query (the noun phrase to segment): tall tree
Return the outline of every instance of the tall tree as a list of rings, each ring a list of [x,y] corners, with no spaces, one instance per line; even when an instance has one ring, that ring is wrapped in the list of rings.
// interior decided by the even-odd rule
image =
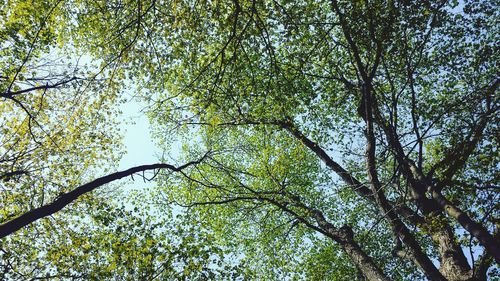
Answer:
[[[242,274],[238,264],[225,261],[230,255],[210,239],[210,232],[194,225],[182,226],[169,212],[153,218],[151,209],[144,207],[131,209],[130,202],[125,201],[130,195],[115,191],[117,186],[98,192],[90,193],[96,188],[125,177],[161,168],[176,170],[184,168],[165,164],[137,166],[122,172],[113,172],[122,153],[121,136],[118,126],[119,107],[130,93],[123,94],[124,73],[117,61],[121,56],[93,58],[74,38],[82,35],[91,19],[80,22],[74,18],[78,16],[77,6],[85,2],[57,1],[5,1],[0,3],[0,55],[0,202],[0,280],[22,280],[55,279],[59,280],[144,279],[206,279],[235,278]],[[80,197],[81,204],[68,205]]]
[[[182,193],[174,191],[173,197],[187,205],[205,205],[227,203],[246,214],[251,205],[264,206],[277,217],[274,226],[279,226],[280,216],[336,241],[366,279],[377,280],[397,277],[392,263],[402,262],[415,267],[430,280],[465,280],[483,278],[492,260],[499,261],[499,243],[496,237],[498,160],[497,146],[498,124],[498,51],[494,48],[498,37],[498,6],[493,2],[469,1],[462,3],[435,2],[373,1],[277,2],[233,1],[226,3],[207,3],[203,6],[177,3],[173,15],[174,29],[167,38],[173,43],[170,52],[157,54],[167,61],[166,77],[158,75],[148,80],[153,90],[166,84],[165,91],[158,93],[151,105],[151,116],[169,128],[178,126],[178,132],[200,135],[201,148],[221,151],[187,177]],[[383,262],[359,242],[364,235],[381,240],[380,233],[364,233],[373,227],[381,227],[387,243]],[[470,243],[477,243],[482,258],[472,264],[468,263],[464,251]],[[343,200],[337,201],[345,191],[358,199],[350,204],[371,206],[352,210]],[[256,216],[267,222],[268,212],[257,212]],[[224,216],[233,223],[234,208]],[[237,228],[225,234],[230,237],[241,230]],[[210,205],[203,210],[212,214]]]

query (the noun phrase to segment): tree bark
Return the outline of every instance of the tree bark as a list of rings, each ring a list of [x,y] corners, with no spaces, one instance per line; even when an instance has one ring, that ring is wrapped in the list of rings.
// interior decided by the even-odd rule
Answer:
[[[473,236],[478,240],[481,245],[485,247],[489,254],[494,258],[497,263],[500,263],[500,246],[498,240],[492,235],[480,224],[472,220],[467,214],[447,200],[443,195],[436,191],[435,190],[432,194],[433,197],[442,209],[449,215],[455,219]]]
[[[388,281],[390,280],[375,263],[373,259],[365,253],[354,239],[352,229],[348,226],[343,226],[342,228],[338,229],[328,222],[320,212],[316,212],[315,216],[318,223],[328,236],[340,244],[342,248],[350,258],[355,265],[369,281]]]
[[[446,279],[452,281],[460,281],[471,280],[472,276],[472,271],[460,247],[454,240],[455,238],[451,230],[447,226],[439,230],[432,234],[432,238],[438,247],[440,262],[440,266],[439,270]]]
[[[378,178],[376,163],[376,142],[374,132],[372,108],[375,103],[372,99],[371,84],[365,84],[362,88],[362,98],[361,103],[364,103],[364,113],[366,128],[365,132],[367,141],[365,157],[366,157],[366,167],[369,180],[371,184],[371,188],[372,192],[381,214],[387,218],[389,223],[396,238],[401,240],[409,249],[410,260],[414,262],[424,273],[430,280],[437,280],[444,281],[446,280],[427,255],[423,251],[412,233],[402,222],[388,202]]]

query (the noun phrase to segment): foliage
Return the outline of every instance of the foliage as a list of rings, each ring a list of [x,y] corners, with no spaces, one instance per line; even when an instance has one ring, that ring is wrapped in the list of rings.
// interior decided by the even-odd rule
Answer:
[[[82,202],[54,216],[55,231],[50,220],[42,220],[2,240],[4,266],[27,275],[52,274],[52,270],[64,278],[236,279],[359,280],[480,280],[495,276],[500,250],[498,243],[498,78],[499,6],[495,1],[238,1],[209,1],[155,0],[99,1],[75,0],[71,1],[5,2],[2,10],[1,107],[2,128],[0,169],[2,173],[2,221],[8,221],[51,200],[88,180],[90,171],[108,171],[119,155],[119,137],[114,120],[125,89],[133,85],[147,104],[156,139],[166,152],[161,162],[192,163],[157,173],[158,187],[151,190],[148,201],[133,202],[140,208],[153,205],[153,212],[129,212],[118,203],[103,203],[100,196],[87,194]],[[85,70],[80,64],[70,65],[76,52],[92,59]],[[15,245],[26,245],[27,237],[39,237],[28,252],[14,251]],[[175,204],[183,207],[179,221],[168,215]],[[56,52],[70,55],[60,66],[51,59]],[[75,220],[83,205],[88,207],[83,220]],[[172,148],[182,141],[182,152]],[[61,246],[47,251],[47,245],[57,244]]]

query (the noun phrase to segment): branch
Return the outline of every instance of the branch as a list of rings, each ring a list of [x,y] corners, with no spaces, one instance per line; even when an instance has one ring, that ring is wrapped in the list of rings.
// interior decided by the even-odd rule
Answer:
[[[500,245],[499,240],[494,237],[483,225],[473,220],[470,215],[469,215],[451,202],[446,198],[438,191],[434,190],[432,193],[433,198],[437,203],[447,214],[453,218],[459,223],[473,236],[477,239],[481,245],[485,247],[486,251],[494,258],[497,263],[500,263]]]
[[[346,170],[338,163],[333,160],[319,145],[307,137],[290,122],[281,122],[267,123],[278,125],[291,133],[296,138],[312,151],[324,162],[326,166],[333,170],[347,184],[362,197],[372,202],[376,202],[371,189],[362,183]],[[399,205],[398,203],[388,200],[388,203],[409,222],[413,224],[423,223],[424,219],[411,209],[404,205]]]
[[[0,180],[7,181],[8,181],[14,177],[15,176],[19,176],[24,174],[28,174],[28,171],[22,170],[14,170],[16,171],[7,172],[0,175]]]
[[[295,196],[292,201],[294,205],[296,205],[310,213],[310,214],[318,224],[316,226],[280,202],[279,202],[270,198],[263,199],[295,217],[307,226],[321,233],[337,242],[351,259],[356,266],[369,281],[376,280],[381,281],[390,280],[380,268],[375,264],[374,259],[365,252],[354,239],[354,234],[351,227],[345,225],[339,228],[328,222],[321,211],[315,209],[305,205],[298,199]]]
[[[12,91],[9,89],[5,92],[4,93],[0,93],[0,97],[11,99],[15,96],[33,91],[40,90],[44,90],[56,88],[58,87],[69,83],[80,78],[76,77],[72,77],[72,78],[58,82],[54,84],[50,85],[48,84],[41,86],[32,87],[17,91]]]
[[[366,72],[365,67],[362,61],[359,49],[358,48],[352,37],[348,22],[346,21],[345,16],[341,11],[336,0],[331,0],[331,4],[335,12],[339,18],[339,22],[343,32],[344,36],[348,43],[354,56],[355,62],[359,72],[364,81],[369,81],[369,74]]]
[[[369,188],[364,185],[347,171],[341,165],[336,162],[316,143],[311,140],[300,131],[290,122],[282,122],[277,124],[283,128],[288,131],[296,138],[312,151],[331,169],[346,183],[350,186],[358,193],[363,197],[373,199],[373,195]]]
[[[487,253],[484,253],[480,258],[475,266],[476,266],[474,272],[474,277],[478,280],[487,280],[487,273],[493,262],[493,258]]]
[[[414,236],[408,228],[403,223],[394,209],[388,201],[382,189],[378,176],[376,164],[376,142],[374,132],[372,107],[375,103],[372,100],[372,93],[369,85],[363,88],[363,94],[365,106],[365,114],[366,130],[365,132],[367,140],[366,153],[366,165],[369,181],[370,179],[372,192],[376,203],[380,209],[381,213],[387,218],[397,241],[398,237],[403,243],[409,247],[409,256],[430,280],[446,280],[422,249]]]
[[[471,130],[466,138],[455,147],[451,149],[450,153],[447,155],[431,169],[430,176],[438,169],[443,169],[443,177],[437,185],[438,190],[440,190],[450,183],[453,177],[460,169],[464,167],[467,161],[476,148],[478,144],[482,139],[485,130],[488,124],[493,120],[498,109],[496,106],[488,109],[481,117],[478,124]],[[488,104],[491,103],[487,100],[493,96],[500,85],[500,79],[496,79],[492,85],[485,90],[484,95]]]
[[[117,172],[94,180],[86,184],[80,186],[69,192],[64,193],[51,203],[29,211],[14,219],[0,225],[0,239],[7,236],[39,219],[49,216],[57,212],[77,199],[81,196],[99,187],[114,181],[134,174],[135,173],[149,170],[164,169],[168,169],[174,172],[178,172],[190,166],[198,164],[204,160],[208,154],[208,153],[201,158],[178,167],[168,164],[161,163],[148,165],[137,166],[124,171]]]

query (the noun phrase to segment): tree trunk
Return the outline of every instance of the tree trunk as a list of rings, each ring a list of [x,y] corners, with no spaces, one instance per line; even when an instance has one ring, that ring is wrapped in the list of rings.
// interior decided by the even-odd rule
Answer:
[[[472,276],[472,271],[464,255],[462,250],[454,241],[454,236],[449,229],[441,229],[432,234],[432,238],[438,246],[438,250],[440,259],[440,266],[439,270],[445,278],[451,281],[460,281],[471,280]]]
[[[356,266],[362,273],[366,278],[366,279],[371,281],[380,280],[391,280],[386,276],[384,275],[378,267],[374,264],[372,259],[365,254],[356,242],[352,240],[353,241],[347,241],[341,244],[342,247],[347,254],[351,259]]]

